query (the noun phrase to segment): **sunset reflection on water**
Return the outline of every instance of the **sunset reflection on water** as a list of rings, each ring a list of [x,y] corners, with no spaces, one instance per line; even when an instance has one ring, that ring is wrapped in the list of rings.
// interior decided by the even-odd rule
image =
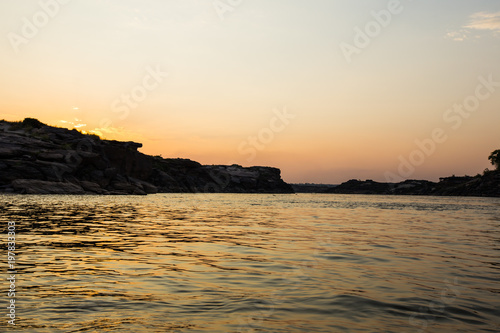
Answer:
[[[500,199],[327,195],[159,194],[145,197],[53,196],[1,196],[0,206],[2,225],[14,219],[18,227],[18,259],[17,328],[29,332],[119,331],[178,332],[254,331],[293,332],[323,332],[375,330],[389,332],[417,332],[425,326],[427,332],[458,331],[488,332],[499,329],[498,267]],[[0,327],[7,327],[4,320]]]

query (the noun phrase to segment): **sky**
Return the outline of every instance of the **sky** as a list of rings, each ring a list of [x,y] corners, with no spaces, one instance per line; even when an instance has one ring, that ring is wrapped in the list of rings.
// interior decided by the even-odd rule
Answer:
[[[476,175],[491,166],[486,157],[500,146],[500,0],[385,0],[219,0],[2,0],[0,7],[0,119],[15,120],[33,117],[51,125],[78,129],[104,138],[143,143],[142,153],[174,158],[189,158],[204,164],[229,164],[273,166],[281,168],[284,181],[295,183],[340,183],[353,178],[392,182],[407,179],[435,180],[450,175]]]

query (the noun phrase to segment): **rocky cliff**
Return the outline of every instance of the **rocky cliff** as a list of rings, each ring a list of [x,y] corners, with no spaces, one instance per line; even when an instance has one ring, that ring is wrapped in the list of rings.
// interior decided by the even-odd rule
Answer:
[[[208,166],[186,159],[167,159],[142,154],[138,150],[143,144],[132,142],[123,142],[103,140],[93,135],[85,135],[77,131],[48,126],[35,119],[27,118],[22,122],[12,122],[0,121],[0,192],[9,193],[44,194],[144,194],[162,192],[208,192],[231,193],[293,193],[292,187],[282,180],[279,169],[268,167],[255,167],[245,168],[238,165],[226,166]]]

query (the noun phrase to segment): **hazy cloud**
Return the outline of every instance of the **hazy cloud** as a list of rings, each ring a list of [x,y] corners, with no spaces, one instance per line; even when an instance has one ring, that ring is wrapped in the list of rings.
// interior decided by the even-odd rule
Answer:
[[[464,29],[460,29],[462,30],[456,31],[448,32],[445,37],[449,39],[451,39],[455,41],[463,41],[469,38],[470,38],[470,32]]]
[[[477,30],[488,30],[492,31],[496,33],[500,33],[500,12],[493,13],[483,12],[479,12],[471,15],[469,24],[464,27],[467,28]]]
[[[473,14],[469,18],[469,23],[465,25],[460,29],[456,31],[448,32],[445,36],[445,38],[454,40],[455,41],[462,41],[473,38],[477,39],[481,37],[478,33],[483,32],[491,32],[493,36],[500,37],[500,12],[478,12]]]

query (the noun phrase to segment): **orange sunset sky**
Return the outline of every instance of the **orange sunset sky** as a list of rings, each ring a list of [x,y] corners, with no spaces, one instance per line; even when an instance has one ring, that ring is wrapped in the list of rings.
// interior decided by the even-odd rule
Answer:
[[[34,117],[48,124],[96,133],[107,139],[143,142],[142,153],[192,159],[205,164],[230,164],[275,166],[281,169],[284,180],[290,182],[339,183],[352,178],[386,181],[388,173],[399,177],[436,180],[442,176],[476,174],[491,166],[487,159],[490,152],[500,147],[500,0],[425,1],[255,0],[163,0],[22,0],[0,2],[0,119],[13,120]]]

